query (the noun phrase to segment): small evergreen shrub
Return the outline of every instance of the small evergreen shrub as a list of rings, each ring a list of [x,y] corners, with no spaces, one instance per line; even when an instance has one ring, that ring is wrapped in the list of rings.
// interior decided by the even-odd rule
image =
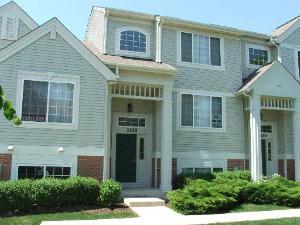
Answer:
[[[213,181],[211,180],[215,179],[215,175],[212,173],[181,173],[176,176],[174,181],[174,185],[173,189],[181,189],[185,187],[189,182],[190,181],[198,179],[204,179],[202,180]]]
[[[214,173],[215,177],[218,178],[233,179],[238,179],[245,180],[250,182],[251,180],[251,175],[250,171],[246,170],[237,170],[233,171],[229,171],[219,172]]]
[[[121,194],[121,187],[120,183],[110,179],[109,179],[102,182],[100,188],[100,196],[98,200],[99,204],[102,206],[108,207],[115,204],[119,202]]]

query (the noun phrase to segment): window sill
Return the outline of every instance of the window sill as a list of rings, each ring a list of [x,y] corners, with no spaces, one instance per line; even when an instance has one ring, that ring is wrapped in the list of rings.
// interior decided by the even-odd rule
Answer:
[[[16,127],[25,128],[32,128],[49,129],[60,129],[73,130],[77,130],[78,128],[79,127],[75,124],[69,124],[51,123],[47,123],[29,122],[25,122],[27,121],[23,122],[22,123],[20,126],[16,126]]]
[[[225,71],[225,69],[224,65],[220,66],[216,66],[203,64],[192,63],[179,61],[178,60],[177,65],[180,66],[188,67],[197,68],[207,69],[221,71]]]
[[[202,127],[183,127],[181,126],[177,128],[178,131],[191,132],[200,132],[215,133],[215,132],[218,133],[224,133],[226,132],[226,128],[225,127],[221,128],[214,128],[206,127],[208,128]]]
[[[149,59],[150,57],[150,53],[148,52],[144,53],[140,52],[136,52],[132,51],[131,53],[131,51],[117,50],[115,53],[120,56],[135,57],[140,58],[144,58]]]

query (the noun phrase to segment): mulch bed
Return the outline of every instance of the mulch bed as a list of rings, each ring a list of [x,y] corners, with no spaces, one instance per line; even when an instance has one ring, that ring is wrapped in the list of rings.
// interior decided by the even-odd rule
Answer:
[[[5,217],[20,216],[24,215],[45,214],[62,213],[81,212],[95,214],[105,214],[109,213],[128,212],[132,212],[130,208],[123,204],[118,204],[109,208],[101,208],[97,205],[93,206],[73,206],[59,207],[48,209],[37,208],[29,212],[12,211],[6,212],[0,212],[0,217]]]

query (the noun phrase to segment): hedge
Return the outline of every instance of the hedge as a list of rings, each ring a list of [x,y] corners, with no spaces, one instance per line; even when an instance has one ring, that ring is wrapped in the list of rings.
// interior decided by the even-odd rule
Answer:
[[[37,208],[48,208],[81,205],[94,205],[98,203],[98,199],[101,197],[101,193],[104,195],[100,187],[105,187],[107,182],[113,183],[110,181],[105,181],[101,183],[97,180],[92,178],[76,177],[72,177],[64,180],[58,179],[52,179],[28,180],[23,180],[0,182],[0,211],[10,211],[14,210],[25,211],[30,211]],[[111,191],[108,199],[106,196],[106,205],[116,204],[116,199],[120,198],[120,190],[116,191]],[[118,186],[119,185],[116,181],[114,184]]]
[[[290,207],[300,207],[300,182],[291,181],[279,176],[275,176],[270,179],[262,179],[257,182],[252,182],[247,172],[235,171],[233,172],[223,172],[214,174],[216,178],[210,181],[201,179],[188,181],[184,188],[175,190],[168,193],[171,207],[177,211],[184,214],[202,214],[226,212],[242,203],[265,204],[272,204]]]

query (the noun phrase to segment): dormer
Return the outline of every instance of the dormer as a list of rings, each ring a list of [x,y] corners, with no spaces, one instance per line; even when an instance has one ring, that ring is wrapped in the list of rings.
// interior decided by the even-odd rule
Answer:
[[[8,41],[14,41],[27,34],[28,33],[32,30],[38,27],[38,24],[25,12],[14,2],[12,1],[5,5],[0,8],[0,36],[1,40]]]

